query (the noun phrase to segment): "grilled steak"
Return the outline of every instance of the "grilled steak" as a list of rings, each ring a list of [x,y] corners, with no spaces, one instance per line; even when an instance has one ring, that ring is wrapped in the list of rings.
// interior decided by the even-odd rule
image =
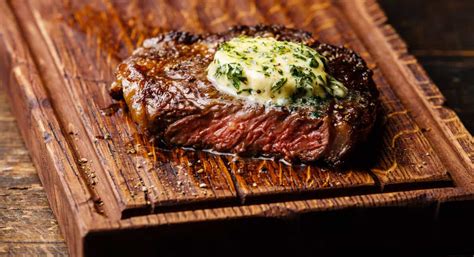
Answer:
[[[372,128],[376,117],[378,93],[372,79],[372,73],[361,58],[351,50],[318,42],[308,32],[272,25],[258,25],[253,27],[245,26],[237,26],[224,33],[201,35],[196,35],[185,32],[172,32],[149,39],[128,58],[119,65],[116,73],[117,79],[111,86],[110,93],[117,100],[124,99],[134,120],[144,133],[165,144],[234,153],[249,156],[269,156],[307,162],[318,160],[322,160],[330,164],[341,164],[357,144],[364,141]],[[327,73],[345,85],[349,92],[343,99],[332,98],[324,103],[301,103],[288,106],[269,106],[236,98],[218,91],[207,78],[207,69],[219,44],[240,35],[273,37],[278,40],[302,43],[314,49],[327,59]]]

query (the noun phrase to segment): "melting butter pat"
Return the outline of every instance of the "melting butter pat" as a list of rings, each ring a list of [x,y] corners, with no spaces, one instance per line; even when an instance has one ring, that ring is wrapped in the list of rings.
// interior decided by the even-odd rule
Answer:
[[[326,73],[327,60],[315,50],[303,44],[284,41],[279,41],[274,38],[268,38],[240,36],[223,43],[218,48],[212,61],[207,70],[207,77],[219,91],[237,97],[265,104],[288,105],[294,102],[299,98],[317,98],[324,99],[330,97],[344,98],[347,93],[347,88],[341,83]]]

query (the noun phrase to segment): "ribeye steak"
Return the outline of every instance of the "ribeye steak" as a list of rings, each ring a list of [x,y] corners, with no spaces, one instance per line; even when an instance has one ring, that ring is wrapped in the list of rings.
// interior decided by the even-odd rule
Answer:
[[[110,88],[111,95],[117,100],[124,99],[132,117],[144,133],[168,146],[184,146],[199,149],[208,149],[247,156],[269,156],[294,161],[308,162],[322,160],[330,164],[341,164],[358,143],[364,142],[372,128],[376,117],[378,102],[378,92],[372,79],[372,73],[361,58],[351,50],[318,42],[308,32],[274,25],[258,25],[256,26],[236,26],[225,32],[216,34],[196,35],[185,32],[170,32],[148,40],[117,68],[117,79]],[[327,59],[327,73],[345,85],[349,94],[343,99],[333,98],[324,102],[305,102],[288,106],[269,106],[239,99],[222,93],[216,89],[206,76],[206,71],[219,44],[240,35],[266,37],[273,37],[278,40],[302,43],[314,49]]]

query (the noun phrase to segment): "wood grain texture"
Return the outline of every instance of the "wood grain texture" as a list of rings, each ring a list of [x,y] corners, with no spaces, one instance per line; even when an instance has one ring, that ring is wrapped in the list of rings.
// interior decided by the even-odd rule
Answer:
[[[205,166],[194,165],[184,169],[188,162],[167,163],[168,158],[163,158],[157,165],[156,155],[164,155],[141,139],[133,124],[124,113],[109,116],[99,115],[102,109],[112,104],[106,89],[113,79],[113,71],[119,60],[108,56],[125,57],[145,38],[154,33],[143,29],[139,31],[129,25],[131,20],[139,20],[135,14],[141,8],[141,15],[149,18],[151,2],[143,1],[142,6],[93,1],[73,3],[69,6],[56,5],[52,11],[50,2],[34,2],[29,6],[16,4],[15,9],[22,21],[30,28],[39,23],[39,30],[25,34],[29,41],[39,42],[34,47],[44,61],[39,64],[42,73],[58,83],[47,83],[48,91],[62,96],[52,96],[53,105],[63,106],[72,101],[76,102],[76,112],[80,120],[73,122],[67,114],[73,110],[63,109],[64,124],[71,124],[75,128],[85,124],[85,130],[71,133],[81,142],[110,135],[110,140],[95,140],[94,145],[99,158],[88,157],[86,145],[80,154],[93,162],[88,169],[93,170],[97,179],[91,182],[93,187],[105,194],[109,194],[100,182],[106,180],[105,186],[112,185],[112,189],[119,202],[121,212],[110,215],[128,216],[132,213],[160,212],[162,206],[195,205],[200,201],[208,205],[225,204],[236,197],[234,187],[240,189],[241,202],[252,196],[269,195],[280,193],[310,193],[324,189],[358,187],[366,189],[372,186],[372,193],[378,190],[368,170],[362,171],[345,171],[341,177],[311,171],[319,168],[309,169],[311,176],[315,176],[316,184],[304,181],[300,171],[292,172],[293,168],[285,169],[277,162],[269,166],[278,167],[278,174],[270,169],[270,176],[278,176],[278,182],[245,180],[242,176],[251,177],[260,170],[256,168],[266,163],[259,162],[240,173],[233,172],[237,185],[233,186],[225,164],[221,165],[220,173],[208,173],[208,168],[222,163],[222,158],[216,162],[211,157]],[[369,169],[377,176],[381,186],[403,184],[408,187],[417,182],[427,182],[438,183],[450,180],[445,169],[435,154],[427,155],[433,152],[418,127],[408,115],[388,119],[382,141],[380,161]],[[322,41],[338,44],[348,43],[360,53],[367,52],[352,33],[342,33],[349,30],[346,24],[335,24],[339,14],[325,1],[310,6],[316,12],[303,12],[303,5],[295,5],[292,9],[299,9],[300,15],[288,16],[294,23],[301,23],[301,27],[315,32]],[[192,8],[193,4],[180,4],[191,9],[181,8],[164,1],[164,9],[153,10],[162,17],[168,8],[180,19],[184,15],[201,18],[203,26],[198,26],[194,23],[177,24],[181,29],[199,32],[204,27],[212,31],[218,31],[212,24],[218,24],[228,27],[237,22],[226,16],[215,18],[204,9]],[[377,86],[382,89],[382,102],[387,108],[387,116],[404,109],[380,74],[375,69]],[[237,5],[235,17],[243,13],[251,12],[258,18],[241,23],[252,24],[268,22],[262,14],[266,12],[264,5],[257,9],[256,3]],[[174,27],[157,19],[150,18],[147,22],[152,27],[166,30]],[[118,49],[108,46],[101,46],[100,42],[107,40],[115,41],[126,49]],[[195,177],[203,167],[205,173],[197,177],[210,177],[209,181],[198,180],[180,181],[186,178]],[[68,24],[56,20],[68,14],[74,17]],[[225,13],[226,6],[217,5],[212,8],[214,12]],[[103,31],[95,28],[104,27],[114,31],[104,37]],[[63,76],[58,76],[55,70],[49,68],[53,62]],[[63,95],[64,84],[68,89],[68,98]],[[179,189],[183,186],[191,190],[187,193]],[[113,19],[96,19],[102,15]],[[415,152],[421,152],[424,156],[417,157]],[[281,180],[284,175],[287,179],[286,184]],[[93,164],[100,160],[101,167]],[[100,51],[87,51],[91,47]],[[211,175],[223,173],[222,177]],[[135,152],[139,154],[132,156],[128,154]],[[41,33],[44,38],[37,38]],[[230,162],[227,167],[235,165]],[[367,56],[369,64],[372,60]],[[48,52],[41,50],[49,48]],[[130,8],[137,10],[130,12]]]
[[[173,156],[171,163],[169,154],[158,150],[143,141],[127,115],[121,112],[116,115],[103,115],[103,110],[111,105],[112,101],[107,92],[107,87],[112,81],[114,68],[117,64],[117,60],[108,59],[101,51],[87,51],[92,47],[100,47],[88,39],[80,32],[71,29],[66,22],[53,22],[67,6],[55,5],[59,9],[51,10],[52,5],[45,2],[33,2],[31,6],[21,4],[15,7],[23,18],[34,28],[35,24],[39,24],[39,29],[25,34],[29,39],[43,43],[35,46],[42,60],[38,66],[48,79],[48,90],[53,95],[53,106],[68,106],[71,101],[76,102],[72,109],[58,108],[59,116],[66,118],[62,122],[68,126],[68,132],[75,142],[79,142],[77,148],[79,159],[86,158],[85,168],[91,177],[89,187],[96,189],[104,195],[114,195],[119,204],[117,212],[108,215],[119,216],[154,211],[160,211],[160,207],[187,203],[226,201],[236,196],[229,176],[223,171],[217,172],[208,165],[202,167],[198,165],[188,166],[188,162],[178,153]],[[121,35],[127,38],[119,42],[125,44],[131,40],[128,34]],[[122,21],[118,21],[113,27],[121,27]],[[114,8],[108,3],[104,3],[104,8]],[[116,17],[114,9],[109,11],[111,16]],[[58,70],[51,69],[51,64],[55,64]],[[133,49],[130,45],[128,52]],[[72,120],[71,113],[75,113]],[[187,192],[181,189],[186,188]]]
[[[44,190],[41,185],[38,176],[20,136],[17,125],[8,105],[0,104],[0,127],[2,132],[0,136],[0,256],[46,256],[50,254],[54,256],[67,256],[67,250],[64,240],[60,235],[58,225],[48,204]],[[5,104],[8,100],[4,86],[0,84],[0,101]]]
[[[440,91],[430,80],[421,66],[417,64],[416,58],[408,54],[405,45],[390,25],[385,24],[386,19],[380,8],[375,1],[368,1],[363,5],[352,4],[341,5],[342,8],[346,8],[348,14],[348,18],[352,20],[355,30],[360,33],[364,33],[364,27],[370,25],[370,20],[381,29],[372,37],[361,37],[361,40],[367,45],[372,48],[372,52],[382,57],[378,64],[389,80],[400,99],[417,117],[420,123],[426,127],[427,136],[431,138],[434,147],[438,150],[438,154],[443,160],[450,170],[472,170],[472,154],[473,148],[472,137],[457,117],[448,121],[443,117],[448,112],[451,118],[456,117],[455,113],[442,105],[444,98]],[[463,178],[456,182],[461,183],[467,182],[465,186],[470,186],[472,179],[472,172],[452,172],[451,176],[458,176],[464,173]],[[359,19],[348,10],[352,7],[367,10],[361,14],[368,16],[367,19]],[[457,153],[459,161],[450,161],[445,154],[448,147]],[[385,61],[391,56],[400,60],[396,67],[390,66]],[[405,90],[400,88],[402,83],[411,83],[415,85],[411,90]],[[380,41],[388,37],[392,40],[384,41],[384,45],[380,45]],[[397,71],[404,76],[397,76]],[[446,137],[438,137],[443,133]],[[423,105],[418,103],[423,101]]]
[[[287,165],[281,162],[254,160],[248,160],[244,161],[230,161],[229,168],[235,178],[238,192],[243,203],[269,201],[276,201],[317,197],[323,197],[345,194],[353,191],[362,192],[374,192],[378,191],[373,178],[367,171],[361,170],[336,170],[323,167],[311,166]]]
[[[40,176],[73,256],[98,256],[110,250],[122,255],[138,249],[110,243],[110,239],[123,240],[144,248],[136,254],[146,254],[154,251],[153,243],[168,250],[176,234],[193,237],[193,231],[206,223],[204,238],[222,241],[218,232],[230,227],[238,239],[248,242],[265,232],[269,242],[280,233],[265,226],[274,223],[295,233],[293,225],[287,226],[279,219],[286,217],[312,228],[320,219],[310,218],[318,213],[335,213],[368,207],[417,208],[413,221],[432,215],[436,216],[453,203],[472,201],[472,165],[469,161],[472,138],[454,119],[454,128],[442,122],[436,107],[429,104],[431,99],[443,98],[440,94],[430,95],[429,90],[436,90],[427,77],[392,29],[386,25],[384,16],[374,1],[257,1],[222,1],[200,4],[196,1],[133,1],[129,3],[91,0],[56,3],[45,1],[3,2],[1,12],[8,22],[0,29],[2,81],[8,86],[15,113],[35,163],[40,169]],[[381,93],[383,112],[380,131],[374,138],[375,151],[366,151],[373,157],[360,168],[338,171],[322,167],[289,167],[279,162],[237,159],[177,149],[170,152],[157,149],[144,140],[124,111],[116,110],[105,90],[112,80],[114,66],[147,37],[171,29],[195,31],[220,31],[235,23],[251,24],[277,22],[311,31],[322,41],[335,44],[343,44],[358,51],[375,72],[374,78]],[[309,230],[300,229],[297,236],[318,237]],[[453,132],[466,134],[467,141],[459,141]],[[231,227],[245,220],[256,226]],[[249,230],[256,234],[248,237]]]

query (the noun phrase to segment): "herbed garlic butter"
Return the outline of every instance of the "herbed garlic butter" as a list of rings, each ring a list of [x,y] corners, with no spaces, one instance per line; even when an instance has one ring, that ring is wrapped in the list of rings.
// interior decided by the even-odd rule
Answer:
[[[218,48],[212,61],[207,70],[207,77],[219,91],[239,98],[243,98],[265,104],[289,105],[301,98],[315,98],[325,99],[329,97],[344,98],[347,93],[347,88],[341,83],[326,73],[326,59],[315,50],[303,44],[277,40],[273,38],[250,37],[240,36],[223,43]]]

